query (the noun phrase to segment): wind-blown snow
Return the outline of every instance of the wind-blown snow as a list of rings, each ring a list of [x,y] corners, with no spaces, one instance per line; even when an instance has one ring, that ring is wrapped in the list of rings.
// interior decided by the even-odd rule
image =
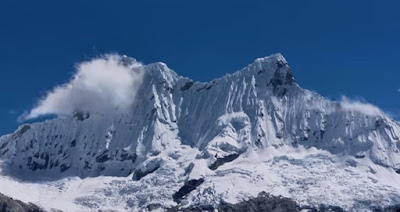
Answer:
[[[347,111],[359,112],[363,113],[367,115],[382,115],[383,113],[379,108],[371,104],[360,102],[361,101],[352,100],[344,96],[340,102],[340,103],[343,109]]]
[[[82,63],[77,66],[77,71],[69,83],[56,87],[40,100],[36,107],[34,107],[24,119],[28,119],[37,118],[38,116],[51,114],[60,115],[72,114],[74,112],[100,112],[104,113],[111,112],[116,109],[125,110],[129,108],[133,102],[137,91],[142,81],[140,72],[134,70],[143,65],[133,59],[129,65],[124,65],[121,61],[121,56],[115,55],[104,55],[106,56]]]
[[[233,203],[255,196],[262,191],[292,198],[301,205],[317,206],[321,204],[335,205],[351,211],[373,210],[400,203],[400,174],[395,173],[400,169],[400,125],[387,116],[374,106],[346,99],[338,102],[330,101],[315,93],[301,88],[294,80],[291,69],[282,55],[277,54],[257,60],[243,69],[207,83],[196,82],[179,76],[163,63],[158,63],[129,67],[124,61],[135,61],[127,58],[118,63],[116,59],[110,67],[118,67],[122,73],[136,73],[141,76],[141,82],[131,91],[139,101],[130,102],[128,109],[129,113],[117,112],[110,115],[102,113],[91,113],[87,116],[68,115],[74,110],[66,110],[61,113],[66,115],[40,123],[22,125],[15,133],[0,137],[0,188],[5,188],[4,194],[42,205],[48,209],[53,208],[75,211],[91,211],[114,209],[120,211],[147,211],[148,204],[159,204],[161,209],[177,205],[182,206],[214,206],[223,201]],[[177,200],[175,193],[188,182],[199,182],[193,190]],[[115,107],[119,101],[110,100],[111,109]],[[103,66],[108,60],[102,59]]]

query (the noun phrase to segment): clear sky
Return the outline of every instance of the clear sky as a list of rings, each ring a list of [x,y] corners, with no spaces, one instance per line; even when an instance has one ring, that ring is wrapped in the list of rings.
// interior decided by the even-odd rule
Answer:
[[[208,81],[239,69],[250,63],[255,59],[279,52],[285,56],[293,70],[297,82],[303,87],[317,92],[331,99],[337,99],[344,95],[354,98],[362,98],[393,114],[398,120],[400,113],[400,1],[240,1],[195,1],[148,1],[57,1],[12,1],[5,0],[0,3],[0,134],[13,132],[19,124],[16,120],[21,113],[30,109],[44,93],[57,85],[67,82],[72,75],[75,64],[101,54],[115,52],[128,55],[146,63],[162,61],[179,74],[200,81]]]

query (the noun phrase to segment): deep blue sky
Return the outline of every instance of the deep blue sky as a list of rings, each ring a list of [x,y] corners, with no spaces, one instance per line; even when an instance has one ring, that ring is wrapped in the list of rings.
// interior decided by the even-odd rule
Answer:
[[[0,5],[0,134],[12,132],[18,125],[16,119],[25,110],[29,110],[44,93],[56,85],[66,82],[71,77],[76,63],[104,53],[116,52],[134,57],[145,63],[160,61],[164,62],[179,74],[200,81],[207,81],[235,71],[243,67],[257,58],[280,52],[285,56],[293,70],[295,78],[302,87],[316,91],[332,99],[337,99],[342,95],[353,97],[360,97],[394,114],[400,114],[400,18],[400,1],[256,1],[244,3],[225,1],[197,1],[191,4],[184,1],[104,1],[18,1],[3,0]]]

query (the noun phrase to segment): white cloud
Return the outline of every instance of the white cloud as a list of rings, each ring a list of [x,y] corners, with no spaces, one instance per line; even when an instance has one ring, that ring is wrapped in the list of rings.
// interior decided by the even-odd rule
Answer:
[[[377,107],[371,104],[362,102],[358,100],[352,100],[346,97],[342,97],[341,101],[340,102],[341,109],[345,110],[346,111],[353,111],[362,113],[368,115],[380,115],[384,113]]]
[[[63,85],[57,86],[38,102],[37,106],[32,109],[27,115],[23,115],[23,119],[30,119],[49,114],[62,115],[71,114],[75,112],[98,112],[105,113],[118,110],[126,110],[131,106],[135,98],[135,95],[142,80],[141,74],[138,69],[142,64],[133,59],[129,59],[125,56],[113,55],[104,55],[106,56],[81,63],[77,67],[77,71],[70,81]],[[129,60],[129,65],[123,63]]]

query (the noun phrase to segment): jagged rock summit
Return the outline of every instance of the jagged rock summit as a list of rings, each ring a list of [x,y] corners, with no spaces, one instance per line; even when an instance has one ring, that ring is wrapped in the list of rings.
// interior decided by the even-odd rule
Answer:
[[[19,186],[45,190],[54,196],[53,201],[68,202],[63,204],[43,203],[43,207],[65,210],[92,210],[116,208],[121,211],[148,210],[148,206],[157,205],[159,210],[174,207],[216,207],[224,201],[233,204],[256,196],[261,192],[292,198],[301,206],[316,206],[322,205],[336,206],[348,210],[379,210],[400,203],[400,174],[395,173],[400,169],[400,125],[378,109],[370,105],[346,100],[339,102],[330,101],[315,93],[302,88],[298,85],[286,60],[280,53],[258,59],[243,69],[207,83],[194,81],[178,75],[163,63],[159,63],[137,66],[134,59],[124,56],[120,58],[121,64],[144,74],[133,105],[127,112],[106,114],[81,111],[42,122],[23,125],[12,134],[0,137],[1,187],[9,189]],[[39,204],[39,202],[11,191],[1,191],[10,196]],[[39,182],[46,182],[46,188],[37,188]],[[62,183],[62,189],[54,189]]]

